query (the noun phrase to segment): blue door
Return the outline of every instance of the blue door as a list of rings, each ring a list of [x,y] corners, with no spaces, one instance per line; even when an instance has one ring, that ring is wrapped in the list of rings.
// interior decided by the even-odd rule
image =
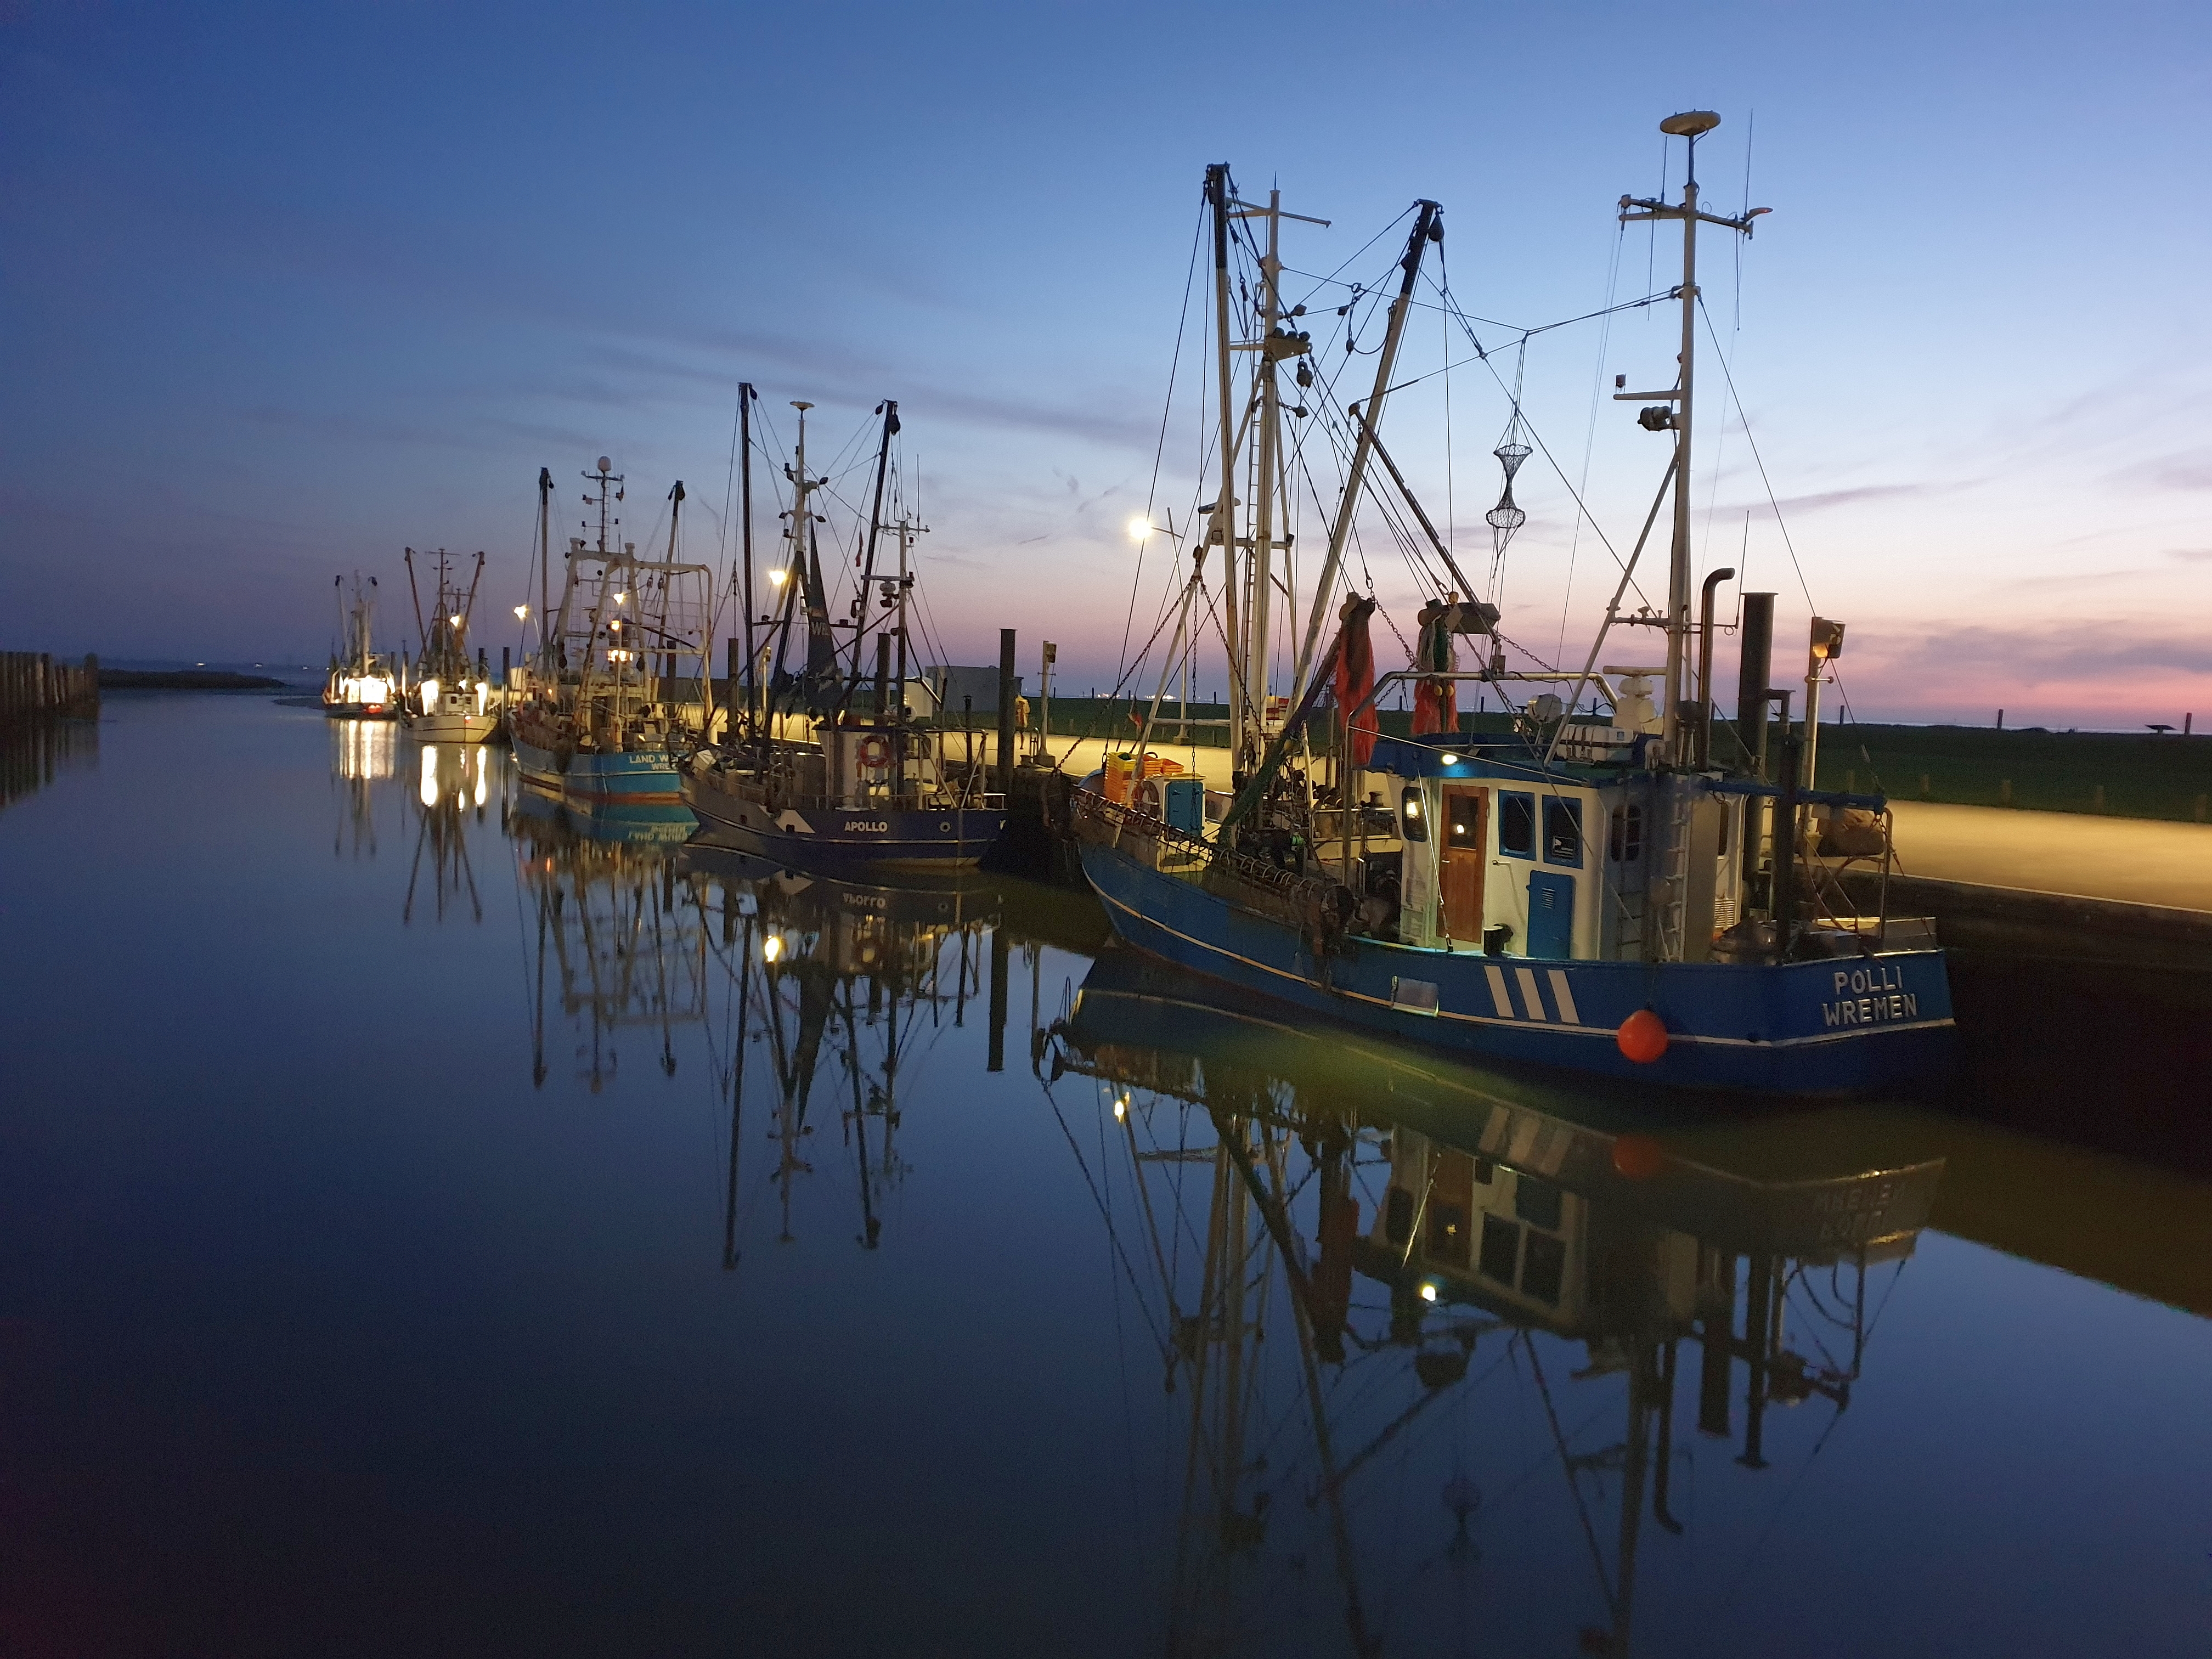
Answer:
[[[1528,889],[1529,908],[1527,947],[1528,954],[1536,957],[1566,958],[1571,956],[1575,882],[1571,877],[1540,871],[1530,873]]]

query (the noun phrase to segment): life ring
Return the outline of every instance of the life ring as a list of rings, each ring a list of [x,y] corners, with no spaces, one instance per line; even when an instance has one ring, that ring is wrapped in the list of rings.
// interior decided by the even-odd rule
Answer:
[[[1155,777],[1146,777],[1137,783],[1133,804],[1137,811],[1155,818],[1164,819],[1164,796],[1161,781]]]
[[[892,752],[890,740],[882,735],[872,733],[861,738],[857,746],[856,755],[858,765],[864,770],[880,771],[890,763]]]

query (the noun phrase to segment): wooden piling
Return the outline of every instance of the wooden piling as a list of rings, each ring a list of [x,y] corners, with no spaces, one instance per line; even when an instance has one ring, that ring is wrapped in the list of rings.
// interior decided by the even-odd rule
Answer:
[[[97,719],[99,712],[99,666],[96,656],[88,655],[81,665],[56,662],[48,653],[0,652],[0,724],[14,725],[59,719]]]
[[[2013,804],[2012,781],[2008,778],[2001,780],[1999,805],[2009,808]]]

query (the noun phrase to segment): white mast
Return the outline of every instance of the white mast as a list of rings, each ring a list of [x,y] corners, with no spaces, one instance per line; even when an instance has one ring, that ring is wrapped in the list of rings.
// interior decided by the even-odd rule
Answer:
[[[1681,716],[1691,633],[1692,573],[1690,518],[1696,312],[1699,296],[1696,281],[1696,225],[1701,221],[1749,234],[1753,221],[1766,210],[1750,210],[1740,217],[1722,217],[1699,210],[1694,163],[1696,139],[1719,125],[1722,118],[1710,111],[1690,111],[1668,117],[1660,124],[1662,132],[1688,141],[1682,201],[1674,207],[1656,199],[1621,198],[1620,218],[1624,223],[1674,219],[1683,224],[1683,275],[1678,295],[1682,310],[1678,382],[1672,392],[1617,392],[1616,401],[1661,398],[1675,404],[1671,416],[1662,408],[1646,409],[1638,418],[1648,428],[1675,432],[1673,531],[1666,625],[1667,648],[1662,748],[1668,765],[1681,766],[1690,762]]]
[[[1232,730],[1232,767],[1257,760],[1267,740],[1267,720],[1275,550],[1288,549],[1288,541],[1277,536],[1283,465],[1277,363],[1284,358],[1303,356],[1310,349],[1306,336],[1281,327],[1279,234],[1284,218],[1327,228],[1329,221],[1282,211],[1279,190],[1271,190],[1265,209],[1226,197],[1224,182],[1222,206],[1227,219],[1266,219],[1267,225],[1266,249],[1261,258],[1257,304],[1258,338],[1226,343],[1231,349],[1259,353],[1255,373],[1257,436],[1253,466],[1255,495],[1244,587],[1241,594],[1232,582],[1232,607],[1242,610],[1242,653],[1232,651],[1232,672],[1240,678],[1246,718]],[[1224,373],[1224,443],[1229,444],[1226,367]],[[1221,300],[1225,307],[1226,262],[1218,274]]]

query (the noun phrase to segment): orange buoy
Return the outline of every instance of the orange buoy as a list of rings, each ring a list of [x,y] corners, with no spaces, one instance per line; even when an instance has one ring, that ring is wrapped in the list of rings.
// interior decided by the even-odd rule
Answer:
[[[1615,1171],[1626,1179],[1639,1181],[1650,1179],[1661,1172],[1666,1161],[1664,1151],[1656,1140],[1646,1135],[1630,1133],[1617,1137],[1612,1147],[1611,1160]]]
[[[1666,1052],[1669,1040],[1664,1023],[1656,1012],[1647,1008],[1632,1012],[1620,1025],[1617,1033],[1618,1046],[1626,1057],[1640,1065],[1656,1062]]]

